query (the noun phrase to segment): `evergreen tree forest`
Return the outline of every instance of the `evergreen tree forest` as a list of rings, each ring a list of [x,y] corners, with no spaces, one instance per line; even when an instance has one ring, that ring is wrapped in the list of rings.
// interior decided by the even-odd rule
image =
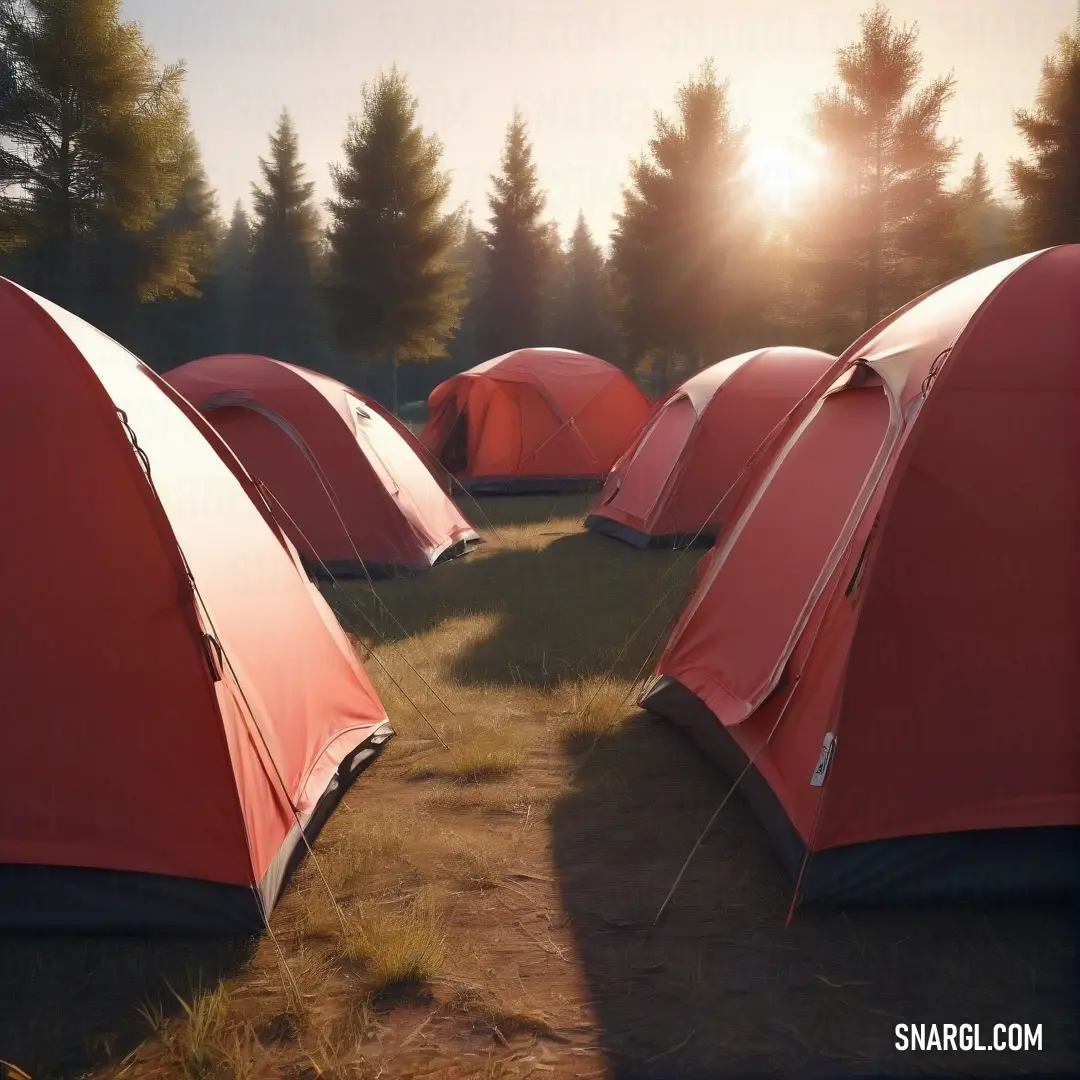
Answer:
[[[546,344],[593,353],[625,368],[653,393],[734,351],[791,342],[838,351],[867,327],[930,286],[1018,252],[1080,240],[1080,25],[1065,30],[1043,66],[1038,94],[1012,116],[1027,153],[1009,162],[1009,190],[994,191],[981,153],[965,175],[954,170],[961,147],[941,133],[957,84],[948,72],[924,72],[917,27],[900,24],[881,2],[864,13],[849,42],[837,42],[833,82],[806,104],[808,133],[824,155],[823,180],[785,211],[764,209],[744,168],[749,132],[732,121],[725,75],[707,58],[655,113],[651,140],[631,161],[610,232],[594,234],[585,220],[553,222],[526,116],[509,104],[504,143],[492,148],[487,207],[475,216],[454,205],[440,137],[422,126],[407,74],[395,66],[371,74],[343,131],[329,199],[320,205],[287,103],[252,168],[248,199],[222,209],[205,171],[185,101],[185,67],[157,56],[137,25],[122,20],[121,0],[0,0],[0,272],[90,320],[160,371],[215,351],[256,352],[328,372],[394,407],[424,399],[438,381],[509,349]]]

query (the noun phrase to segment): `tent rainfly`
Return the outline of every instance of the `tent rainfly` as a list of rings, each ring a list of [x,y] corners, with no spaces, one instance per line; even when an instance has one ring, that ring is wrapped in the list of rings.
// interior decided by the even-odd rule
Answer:
[[[390,577],[428,569],[437,563],[463,554],[481,541],[448,494],[449,479],[427,450],[404,425],[375,402],[327,376],[261,356],[224,354],[192,361],[168,372],[164,378],[205,416],[253,476],[263,484],[282,526],[313,575]]]
[[[1080,456],[1076,437],[1080,429],[1080,246],[1064,246],[1000,262],[930,292],[874,327],[839,358],[822,389],[787,420],[778,453],[758,471],[719,542],[703,561],[697,585],[671,635],[642,703],[685,727],[735,775],[796,881],[798,901],[886,901],[1075,889],[1080,883],[1080,752],[1076,706],[1080,696]]]
[[[0,930],[256,932],[263,927],[292,867],[347,787],[394,733],[357,656],[243,467],[189,403],[128,352],[83,320],[0,278],[0,321],[4,326],[0,431],[7,493],[0,603],[8,614],[0,656],[0,762]]]
[[[511,352],[481,364],[438,385],[428,399],[429,418],[421,440],[469,491],[495,493],[559,492],[590,489],[600,484],[617,458],[631,442],[649,413],[649,400],[629,377],[606,361],[582,353],[552,348],[532,348]]]
[[[822,352],[794,347],[774,347],[748,352],[722,361],[697,373],[657,403],[650,418],[629,450],[616,463],[586,520],[586,527],[639,547],[683,547],[693,544],[711,544],[723,524],[726,509],[736,502],[752,466],[776,448],[775,438],[785,419],[837,359]]]

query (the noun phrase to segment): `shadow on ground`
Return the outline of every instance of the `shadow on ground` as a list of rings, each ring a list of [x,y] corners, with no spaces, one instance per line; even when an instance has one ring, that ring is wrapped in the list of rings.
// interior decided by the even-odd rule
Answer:
[[[573,791],[554,808],[551,840],[563,897],[606,1049],[617,1077],[709,1077],[756,1074],[1009,1074],[1032,1071],[1076,1075],[1080,1062],[1076,1037],[1080,1004],[1077,981],[1078,927],[1074,909],[1055,905],[959,906],[896,910],[800,911],[785,930],[792,888],[752,814],[736,796],[727,804],[709,838],[698,852],[659,927],[651,924],[687,853],[730,785],[709,760],[676,730],[638,713],[613,739],[601,744],[580,763]],[[896,1023],[981,1023],[985,1043],[995,1022],[1042,1024],[1043,1052],[968,1054],[901,1053],[894,1049]]]
[[[555,522],[562,526],[568,520],[582,522],[596,498],[596,493],[582,494],[545,494],[504,497],[482,496],[478,498],[459,494],[455,500],[464,515],[484,533],[495,533],[499,528],[525,525],[542,525]]]
[[[147,1003],[161,1004],[167,1015],[182,1009],[169,987],[190,1000],[194,989],[207,989],[240,970],[254,950],[254,938],[193,939],[51,936],[0,937],[0,1057],[30,1073],[34,1080],[81,1076],[96,1068],[117,1063],[151,1033],[147,1021],[138,1012]]]
[[[363,582],[339,588],[328,588],[326,594],[343,624],[366,639],[399,642],[408,636],[433,632],[449,619],[496,617],[491,632],[454,652],[456,658],[446,676],[461,683],[506,686],[526,682],[546,685],[609,673],[619,679],[633,679],[682,605],[701,552],[643,551],[581,529],[577,521],[567,516],[544,522],[551,503],[539,496],[528,500],[507,500],[495,506],[518,525],[529,524],[527,535],[515,534],[513,546],[493,538],[488,546],[421,576],[376,584],[375,593]]]

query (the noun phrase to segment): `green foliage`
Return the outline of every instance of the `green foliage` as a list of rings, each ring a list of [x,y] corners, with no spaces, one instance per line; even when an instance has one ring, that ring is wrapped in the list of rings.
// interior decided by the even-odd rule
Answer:
[[[250,328],[250,311],[249,304],[253,239],[250,221],[241,203],[237,200],[230,223],[217,252],[216,267],[216,297],[218,308],[218,324],[219,346],[214,352],[255,352],[256,348]]]
[[[484,235],[487,246],[487,290],[480,329],[480,346],[488,358],[514,349],[541,345],[550,295],[552,262],[558,249],[557,231],[553,233],[550,224],[541,221],[547,196],[540,190],[526,122],[516,109],[508,127],[499,173],[491,176],[492,190],[489,196],[490,227]]]
[[[1012,186],[1021,203],[1018,231],[1020,242],[1029,249],[1080,241],[1080,21],[1079,17],[1074,30],[1061,34],[1056,55],[1045,58],[1034,110],[1017,110],[1014,122],[1026,142],[1029,154],[1028,160],[1017,158],[1009,161]]]
[[[487,250],[483,236],[470,219],[466,221],[461,241],[455,250],[453,258],[461,273],[465,284],[464,304],[459,325],[446,347],[454,372],[466,370],[485,359],[480,349],[481,312],[486,301],[487,285]]]
[[[349,121],[324,235],[291,120],[283,110],[252,192],[252,221],[238,202],[227,229],[220,220],[183,99],[183,65],[159,65],[135,24],[121,22],[121,0],[0,0],[0,270],[87,317],[161,369],[211,352],[254,351],[310,365],[398,402],[398,359],[431,359],[401,373],[405,395],[420,398],[443,377],[513,348],[547,344],[588,351],[655,377],[657,391],[701,366],[742,349],[786,341],[840,351],[863,328],[928,286],[1006,257],[1017,249],[1080,241],[1080,19],[1045,62],[1034,107],[1014,115],[1029,152],[1009,164],[1018,210],[996,199],[982,154],[955,187],[945,186],[958,146],[938,133],[954,88],[952,76],[924,81],[916,26],[897,25],[881,2],[862,17],[859,38],[837,52],[837,86],[815,97],[810,128],[828,156],[823,183],[795,213],[766,223],[752,202],[744,173],[745,135],[730,118],[727,88],[708,61],[677,92],[674,116],[656,115],[647,152],[632,163],[607,261],[581,216],[564,246],[557,223],[547,218],[526,122],[515,109],[491,188],[487,230],[444,208],[450,188],[438,139],[421,128],[405,76],[394,67],[364,87],[361,113]]]
[[[553,219],[546,222],[544,230],[544,249],[539,291],[540,329],[533,343],[549,347],[559,345],[561,310],[569,272],[568,252],[564,249],[559,223]]]
[[[594,240],[583,216],[580,212],[564,259],[562,289],[557,299],[558,303],[554,344],[598,356],[611,362],[618,362],[622,352],[614,318],[615,304],[608,267],[602,251]]]
[[[276,131],[270,136],[270,159],[258,158],[264,186],[252,185],[254,224],[252,232],[248,300],[248,314],[251,339],[257,352],[282,360],[321,368],[325,335],[316,290],[316,268],[321,255],[322,241],[318,211],[313,200],[314,183],[303,179],[305,168],[299,158],[298,137],[287,110],[282,111]]]
[[[957,144],[938,135],[943,110],[955,92],[953,76],[939,77],[918,88],[922,65],[917,26],[897,26],[880,3],[862,17],[860,39],[838,51],[837,72],[841,84],[817,96],[812,115],[812,133],[828,152],[828,182],[815,205],[810,206],[797,240],[805,257],[805,269],[817,291],[815,303],[819,331],[849,339],[929,284],[944,256],[941,238],[953,235],[956,203],[945,195],[944,180],[957,152]]]
[[[751,301],[742,290],[739,270],[758,237],[741,173],[745,154],[745,133],[731,124],[726,84],[719,82],[711,60],[677,91],[678,120],[657,114],[648,153],[631,164],[630,185],[623,191],[623,205],[613,237],[612,264],[620,302],[619,317],[632,361],[658,357],[664,377],[672,357],[696,369],[729,353],[740,336],[740,323]]]
[[[336,194],[327,204],[331,219],[327,290],[333,327],[341,344],[352,349],[385,352],[401,358],[422,359],[439,355],[459,319],[462,301],[463,270],[451,259],[461,233],[461,213],[442,210],[451,182],[439,168],[442,148],[438,139],[423,132],[416,119],[417,104],[402,73],[394,68],[363,88],[363,112],[350,121],[344,144],[345,161],[330,170]]]
[[[205,183],[181,91],[184,73],[182,65],[159,67],[135,24],[119,21],[120,0],[0,0],[0,208],[6,237],[21,243],[20,276],[32,286],[113,329],[136,301],[195,291],[200,258],[212,239],[212,213],[202,215],[196,229],[191,212],[206,193],[195,190]]]
[[[138,273],[130,274],[127,283],[108,278],[108,267],[103,268],[99,284],[102,296],[96,306],[102,311],[111,297],[116,305],[108,324],[115,334],[133,347],[140,357],[161,371],[214,350],[217,334],[216,260],[225,230],[218,214],[216,196],[210,188],[193,138],[186,145],[186,161],[179,165],[184,177],[177,203],[154,225],[149,239],[140,233],[118,233],[112,240],[117,247],[126,247],[128,256],[137,267],[140,253],[152,249],[162,266],[172,267],[172,289],[163,296],[163,290],[144,290],[140,297],[144,302],[135,309],[130,303],[129,288],[138,281]]]
[[[995,199],[985,159],[981,153],[975,157],[972,169],[955,190],[943,196],[948,205],[938,245],[924,256],[927,260],[936,258],[938,277],[943,280],[955,277],[1008,257],[1012,253],[1009,242],[1009,234],[1014,215],[1010,208]]]

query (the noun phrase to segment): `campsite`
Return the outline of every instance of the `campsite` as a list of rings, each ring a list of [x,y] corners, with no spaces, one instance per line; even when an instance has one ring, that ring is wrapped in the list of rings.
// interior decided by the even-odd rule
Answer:
[[[226,226],[209,175],[231,175],[249,126],[227,147],[199,105],[212,64],[160,63],[145,34],[177,34],[140,0],[0,0],[0,456],[6,463],[0,679],[0,1080],[648,1080],[742,1076],[1070,1075],[1080,1070],[1077,897],[1080,892],[1080,457],[1080,157],[1070,136],[1080,95],[1080,18],[1041,55],[1059,0],[1034,0],[1014,29],[1034,105],[978,131],[1000,161],[976,154],[965,174],[947,106],[972,116],[955,73],[933,77],[954,16],[936,8],[928,33],[884,7],[823,0],[822,27],[856,36],[822,57],[834,85],[810,98],[809,143],[780,153],[738,117],[736,84],[706,59],[646,127],[617,211],[586,196],[567,244],[551,218],[525,114],[515,105],[477,228],[444,145],[396,61],[363,83],[336,162],[307,181],[292,114],[281,111],[254,183]],[[810,26],[785,0],[775,14],[695,12],[682,55],[707,31]],[[272,17],[252,65],[266,64],[274,33],[321,43],[323,69],[346,36]],[[466,148],[496,96],[478,82],[472,108],[440,115]],[[998,30],[957,53],[984,88]],[[432,19],[414,27],[406,56],[432,33],[470,48],[459,27]],[[815,74],[785,51],[793,87]],[[525,63],[539,51],[514,45],[499,62]],[[615,222],[606,240],[592,238],[598,213]],[[552,106],[532,97],[542,132]]]
[[[120,1061],[151,1032],[137,1009],[149,1000],[174,1016],[174,1040],[153,1038],[140,1075],[181,1075],[178,1058],[193,1047],[163,979],[191,1000],[186,984],[227,988],[228,1000],[202,998],[205,1052],[240,1061],[220,1074],[242,1076],[247,1022],[277,1075],[311,1076],[309,1052],[325,1075],[346,1075],[350,1039],[372,1026],[361,1052],[396,1076],[524,1076],[532,1063],[556,1066],[532,1075],[761,1075],[817,1062],[820,1073],[905,1073],[906,1061],[892,1046],[895,1023],[959,1015],[987,1025],[999,1018],[1043,1025],[1044,1051],[1011,1055],[1001,1071],[1070,1071],[1075,1064],[1077,922],[1068,903],[802,913],[784,928],[792,888],[745,805],[733,799],[690,870],[660,932],[648,929],[692,842],[727,790],[716,770],[685,737],[636,713],[592,748],[592,731],[575,732],[577,712],[623,643],[620,619],[641,618],[661,599],[657,579],[687,588],[694,552],[673,570],[678,554],[635,551],[580,530],[586,496],[482,502],[507,545],[442,568],[435,605],[420,596],[418,578],[376,585],[413,643],[399,656],[400,636],[376,645],[393,675],[461,756],[449,765],[423,721],[404,706],[387,677],[374,676],[401,730],[376,767],[360,779],[314,849],[349,919],[366,903],[390,914],[432,891],[445,920],[446,950],[428,998],[369,1007],[341,953],[340,928],[312,866],[304,866],[273,924],[303,999],[290,1004],[270,941],[183,939],[115,943],[64,939],[10,942],[3,978],[5,1043],[69,1076],[93,1061]],[[676,592],[626,652],[594,724],[622,697],[679,597]],[[970,1054],[934,1055],[937,1074],[960,1075]],[[492,773],[485,783],[457,784],[452,775],[471,768]],[[416,924],[382,920],[397,946]],[[525,580],[519,604],[507,604],[507,583]],[[445,695],[458,716],[443,713],[432,691]]]

